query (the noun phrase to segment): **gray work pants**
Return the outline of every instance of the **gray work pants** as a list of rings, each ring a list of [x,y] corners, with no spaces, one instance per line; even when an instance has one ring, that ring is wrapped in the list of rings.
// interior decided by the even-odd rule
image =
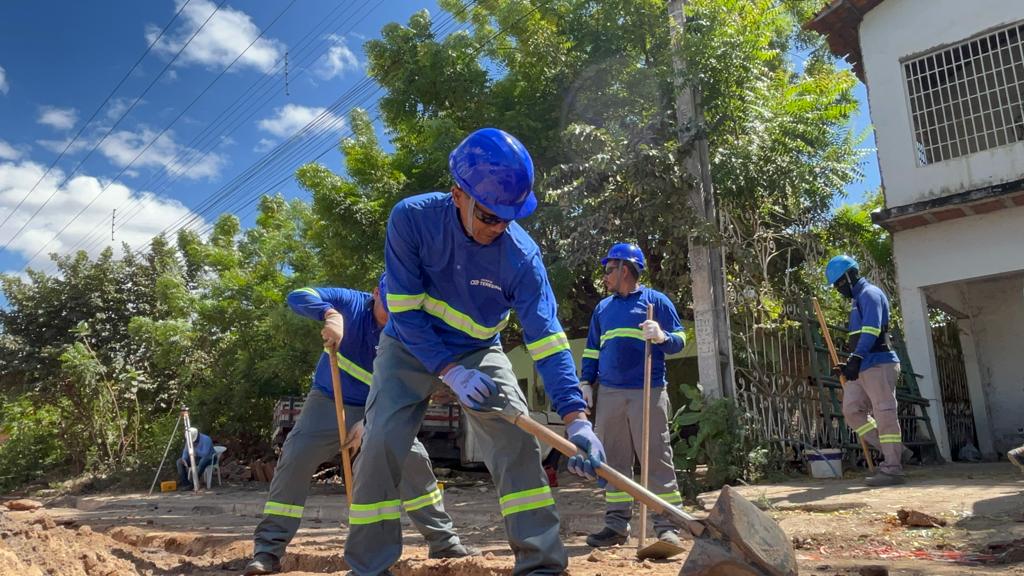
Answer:
[[[355,466],[355,485],[349,535],[345,548],[345,559],[355,574],[362,576],[378,576],[399,559],[402,549],[401,529],[397,520],[399,498],[397,485],[404,477],[400,459],[409,449],[426,411],[431,393],[444,384],[423,366],[401,342],[385,335],[381,337],[367,407],[366,433],[361,456]],[[487,467],[497,488],[508,541],[515,556],[514,575],[541,574],[561,574],[567,566],[568,558],[559,536],[559,518],[541,461],[538,441],[495,413],[484,413],[465,409],[467,419],[480,439]],[[479,370],[490,376],[514,406],[526,412],[526,403],[508,359],[499,346],[474,351],[459,359],[457,364]]]
[[[616,388],[604,386],[599,391],[595,419],[595,430],[605,449],[608,463],[613,468],[628,477],[632,477],[634,458],[640,460],[643,436],[642,429],[643,390]],[[648,471],[648,489],[669,503],[678,506],[683,501],[677,485],[673,461],[673,455],[668,425],[669,407],[668,395],[664,387],[653,387],[650,392],[650,417]],[[634,500],[628,493],[619,491],[609,485],[606,489],[606,526],[618,533],[626,536],[629,532]],[[657,533],[678,529],[665,515],[653,514],[653,526]]]
[[[896,363],[878,364],[860,372],[857,380],[847,381],[843,389],[843,398],[842,411],[847,425],[852,428],[870,444],[882,453],[884,460],[878,467],[880,471],[894,475],[903,475],[901,460],[903,448],[895,393],[900,364]]]
[[[264,517],[255,530],[254,539],[254,553],[268,553],[280,559],[299,528],[305,502],[309,492],[311,476],[320,464],[331,460],[341,452],[334,401],[314,388],[307,396],[298,421],[287,437],[270,486],[270,494],[264,510]],[[417,439],[407,447],[402,460],[402,482],[397,493],[410,519],[427,541],[431,552],[440,552],[461,543],[453,529],[452,520],[443,508],[442,495],[436,484],[428,454]],[[363,419],[364,411],[362,406],[345,405],[346,428],[350,428]],[[357,455],[356,463],[365,458],[361,452]],[[388,433],[385,425],[376,433]],[[363,482],[375,482],[371,478]]]

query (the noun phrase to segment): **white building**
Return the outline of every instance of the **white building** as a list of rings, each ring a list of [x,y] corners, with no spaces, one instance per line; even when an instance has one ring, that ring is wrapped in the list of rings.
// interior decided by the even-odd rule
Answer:
[[[921,393],[932,402],[929,411],[941,453],[948,459],[950,454],[928,309],[941,309],[958,319],[971,406],[980,450],[990,457],[1022,443],[1024,420],[1024,0],[834,0],[807,26],[826,35],[832,52],[847,58],[867,86],[885,198],[885,209],[873,214],[875,222],[892,232],[906,340],[914,370],[921,375]]]

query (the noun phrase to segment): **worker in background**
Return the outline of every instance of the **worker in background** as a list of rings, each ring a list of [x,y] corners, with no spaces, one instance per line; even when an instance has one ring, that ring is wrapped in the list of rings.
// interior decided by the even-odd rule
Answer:
[[[306,398],[298,421],[287,437],[271,483],[269,497],[264,509],[264,517],[254,532],[254,559],[246,567],[245,575],[267,574],[279,571],[286,547],[298,530],[313,474],[321,463],[332,460],[340,451],[330,362],[327,351],[338,347],[337,358],[341,374],[346,425],[349,429],[345,448],[356,454],[364,434],[363,416],[380,334],[388,315],[384,299],[384,276],[372,294],[344,288],[303,288],[289,293],[287,300],[292,310],[301,316],[325,322],[322,332],[325,346],[314,375],[312,388]],[[394,518],[398,518],[400,508],[404,510],[429,544],[429,558],[457,558],[480,553],[462,545],[445,510],[427,452],[419,440],[413,440],[402,457],[402,480],[395,503]]]
[[[196,427],[190,427],[188,431],[193,445],[195,462],[198,469],[197,478],[202,478],[204,471],[213,463],[214,455],[214,447],[212,439],[207,434],[201,434]],[[188,443],[186,442],[181,455],[176,464],[179,480],[178,485],[180,491],[193,490],[191,467],[191,461],[188,451]]]
[[[534,168],[529,153],[516,138],[500,130],[486,127],[471,134],[450,153],[449,165],[455,184],[449,193],[429,193],[408,198],[396,204],[388,220],[385,249],[389,319],[381,339],[369,398],[363,453],[355,465],[355,489],[345,559],[356,576],[384,575],[402,553],[402,537],[395,506],[402,473],[397,457],[407,452],[423,419],[432,390],[448,386],[468,410],[464,412],[479,435],[486,464],[497,488],[506,534],[515,557],[514,574],[561,574],[569,562],[559,534],[559,518],[541,461],[541,451],[537,440],[486,407],[503,401],[527,414],[527,404],[499,338],[513,308],[523,329],[527,349],[535,362],[553,406],[566,424],[569,438],[585,452],[569,459],[569,470],[593,478],[604,452],[587,417],[569,345],[558,319],[556,304],[538,246],[514,220],[529,216],[538,205],[533,192]]]
[[[665,355],[680,352],[685,344],[684,332],[674,304],[661,292],[639,284],[639,278],[645,267],[644,254],[637,245],[621,243],[612,246],[601,262],[605,287],[612,294],[600,302],[592,315],[587,342],[583,355],[581,381],[584,398],[593,407],[595,384],[600,386],[600,399],[595,418],[595,429],[605,448],[609,465],[627,476],[632,476],[634,457],[639,459],[643,440],[642,421],[644,394],[645,346],[650,341],[652,357],[650,407],[648,488],[665,501],[678,506],[682,501],[675,475],[669,428],[670,407],[666,388]],[[633,498],[625,492],[606,490],[605,527],[587,537],[587,544],[597,548],[624,544],[629,538]],[[677,529],[667,516],[655,514],[652,522],[659,539],[677,546],[680,544]],[[647,320],[648,304],[654,304],[654,319]]]
[[[901,484],[906,482],[902,465],[903,447],[897,408],[896,387],[900,368],[899,359],[893,348],[889,334],[890,320],[890,303],[883,291],[860,276],[858,263],[848,255],[840,255],[831,259],[826,267],[826,279],[841,295],[853,301],[848,324],[848,349],[852,350],[846,362],[838,367],[846,379],[843,394],[842,410],[847,425],[854,429],[856,433],[881,452],[883,459],[876,474],[865,479],[867,486],[885,486]]]

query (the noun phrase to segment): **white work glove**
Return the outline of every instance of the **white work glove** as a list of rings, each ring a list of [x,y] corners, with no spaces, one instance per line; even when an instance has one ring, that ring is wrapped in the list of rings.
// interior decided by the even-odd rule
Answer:
[[[593,408],[593,386],[588,382],[583,381],[579,384],[581,384],[581,390],[582,396],[588,408]]]
[[[364,424],[364,420],[360,420],[348,431],[346,441],[342,448],[350,451],[352,457],[354,458],[356,454],[360,449],[365,430]]]
[[[342,340],[344,324],[343,317],[340,313],[332,309],[325,313],[323,330],[321,332],[325,347],[332,349],[336,349]]]
[[[642,331],[643,338],[650,341],[655,344],[660,344],[664,342],[669,338],[656,321],[652,319],[653,320],[646,320],[639,325]]]

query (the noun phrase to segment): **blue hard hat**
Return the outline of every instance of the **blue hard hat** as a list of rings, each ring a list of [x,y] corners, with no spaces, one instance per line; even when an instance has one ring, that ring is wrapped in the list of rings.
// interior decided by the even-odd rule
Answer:
[[[840,255],[832,258],[827,264],[825,274],[829,284],[835,284],[848,270],[853,269],[859,270],[859,265],[853,258],[847,255]]]
[[[529,216],[536,209],[537,201],[533,192],[534,170],[532,159],[523,144],[510,134],[495,128],[483,128],[470,134],[449,155],[449,167],[456,184],[473,198],[503,220],[512,220]]]
[[[387,312],[388,310],[387,299],[386,276],[386,272],[381,274],[378,283],[378,296],[382,305]]]
[[[645,259],[642,250],[634,244],[628,243],[617,243],[610,248],[608,255],[601,260],[601,265],[605,266],[609,260],[615,259],[628,261],[633,263],[642,271],[645,267]]]

